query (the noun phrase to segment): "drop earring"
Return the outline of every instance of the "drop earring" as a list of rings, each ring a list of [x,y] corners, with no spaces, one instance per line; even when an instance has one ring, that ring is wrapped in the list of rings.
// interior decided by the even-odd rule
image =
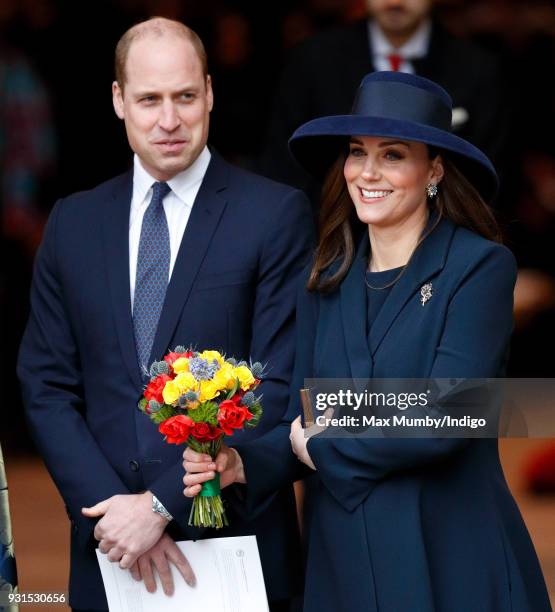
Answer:
[[[437,195],[438,191],[437,185],[433,183],[429,183],[426,187],[426,191],[427,195],[430,199],[434,198]]]

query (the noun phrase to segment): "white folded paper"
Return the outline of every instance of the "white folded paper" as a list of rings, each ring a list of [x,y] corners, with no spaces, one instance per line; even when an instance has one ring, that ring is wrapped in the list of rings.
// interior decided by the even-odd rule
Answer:
[[[156,576],[157,588],[155,593],[148,593],[143,582],[138,582],[133,579],[129,571],[120,569],[118,564],[110,562],[105,554],[96,551],[107,597],[110,612],[197,612],[268,612],[268,606],[259,554],[255,536],[218,538],[195,541],[176,542],[192,566],[196,579],[196,587],[189,587],[175,567],[171,566],[175,587],[173,596],[169,597],[164,594],[158,576]]]

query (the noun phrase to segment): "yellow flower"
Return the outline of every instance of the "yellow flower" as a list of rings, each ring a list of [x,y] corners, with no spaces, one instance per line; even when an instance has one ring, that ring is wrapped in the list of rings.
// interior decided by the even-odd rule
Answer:
[[[189,359],[184,357],[180,357],[174,362],[172,366],[175,373],[178,374],[182,372],[188,372],[189,370]]]
[[[206,350],[199,354],[199,358],[200,357],[210,362],[216,360],[221,367],[225,361],[222,355],[218,351],[210,350]]]
[[[174,382],[177,386],[182,394],[190,390],[197,390],[198,383],[194,377],[191,373],[187,371],[188,372],[181,372],[175,377]]]
[[[200,402],[208,401],[214,398],[218,395],[220,391],[215,383],[211,380],[204,380],[200,382]]]
[[[230,363],[225,362],[220,369],[217,371],[212,380],[219,390],[230,389],[234,387],[235,381],[235,377],[233,371],[233,367]]]
[[[234,368],[233,372],[235,377],[239,380],[242,391],[246,391],[256,382],[249,368],[245,366],[241,366]]]
[[[181,394],[181,392],[178,386],[174,380],[168,380],[165,385],[162,393],[165,404],[172,404],[177,401]]]

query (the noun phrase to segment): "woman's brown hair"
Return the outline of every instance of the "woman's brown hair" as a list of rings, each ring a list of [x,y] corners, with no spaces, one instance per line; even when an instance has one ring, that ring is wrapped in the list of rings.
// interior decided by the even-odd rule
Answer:
[[[355,238],[362,225],[358,220],[343,174],[346,153],[342,153],[328,172],[323,186],[319,222],[319,242],[307,287],[311,291],[329,292],[334,291],[345,277],[352,263],[355,251]],[[442,218],[448,218],[456,225],[467,228],[490,240],[501,242],[501,233],[492,211],[482,198],[476,189],[450,159],[441,152],[444,170],[444,176],[439,186],[438,194],[430,203],[430,207],[438,212],[436,222],[426,235],[432,231]],[[322,273],[330,264],[338,259],[342,260],[339,267],[331,276],[322,277]],[[435,158],[439,152],[433,148],[429,148],[430,159]]]

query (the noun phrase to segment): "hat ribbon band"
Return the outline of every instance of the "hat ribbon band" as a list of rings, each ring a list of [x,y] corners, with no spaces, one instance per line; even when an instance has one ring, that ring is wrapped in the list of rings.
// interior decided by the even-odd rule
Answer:
[[[359,116],[376,117],[421,123],[445,131],[451,131],[452,110],[435,95],[427,91],[402,83],[396,83],[388,81],[377,81],[363,84],[359,89],[353,107],[352,114]]]

